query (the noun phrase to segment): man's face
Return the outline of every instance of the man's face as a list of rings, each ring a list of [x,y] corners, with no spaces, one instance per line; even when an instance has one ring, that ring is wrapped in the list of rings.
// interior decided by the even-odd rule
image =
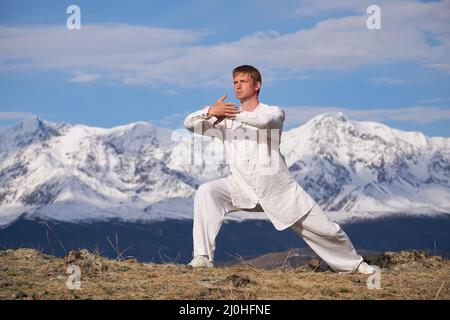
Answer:
[[[247,100],[252,97],[257,95],[257,93],[261,86],[261,84],[259,81],[255,83],[252,77],[247,73],[237,73],[234,77],[234,89],[235,97],[242,102]]]

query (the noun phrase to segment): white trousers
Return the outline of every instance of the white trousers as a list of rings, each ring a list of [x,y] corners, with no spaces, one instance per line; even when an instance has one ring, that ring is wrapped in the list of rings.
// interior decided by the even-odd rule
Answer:
[[[301,237],[302,237],[312,250],[336,272],[347,272],[354,271],[364,259],[357,253],[349,238],[339,225],[331,221],[316,202],[312,209],[295,223],[290,228]],[[249,209],[241,209],[233,206],[230,191],[230,186],[226,178],[222,178],[202,184],[198,189],[195,196],[194,203],[193,244],[194,251],[193,256],[202,255],[207,256],[210,261],[214,261],[215,241],[224,220],[225,215],[229,212]]]

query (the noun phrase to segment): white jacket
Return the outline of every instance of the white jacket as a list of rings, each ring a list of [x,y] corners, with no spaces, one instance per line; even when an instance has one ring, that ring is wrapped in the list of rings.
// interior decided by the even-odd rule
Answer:
[[[285,114],[283,110],[277,107],[259,103],[256,109],[251,112],[244,111],[236,115],[235,119],[226,119],[215,125],[216,117],[207,115],[210,105],[187,116],[183,125],[190,131],[204,135],[213,136],[224,142],[227,156],[230,166],[231,175],[227,177],[232,186],[231,196],[234,207],[245,209],[255,208],[258,202],[277,230],[286,229],[311,210],[316,203],[291,176],[286,165],[284,157],[280,152],[279,146]]]

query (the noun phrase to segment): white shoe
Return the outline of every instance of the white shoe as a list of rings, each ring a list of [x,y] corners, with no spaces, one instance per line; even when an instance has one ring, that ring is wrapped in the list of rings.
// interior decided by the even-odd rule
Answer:
[[[364,274],[371,274],[375,273],[376,269],[365,262],[361,262],[357,269],[358,272]]]
[[[192,267],[193,268],[213,268],[214,266],[212,262],[208,260],[208,258],[204,256],[200,255],[199,256],[195,256],[192,260],[188,265]]]

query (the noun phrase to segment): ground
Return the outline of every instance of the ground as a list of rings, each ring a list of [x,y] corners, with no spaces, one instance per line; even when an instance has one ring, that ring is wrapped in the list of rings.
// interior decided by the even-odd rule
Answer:
[[[381,266],[379,289],[370,289],[367,285],[368,276],[359,274],[341,274],[315,268],[316,262],[312,261],[306,265],[294,268],[285,266],[269,269],[256,268],[246,264],[220,267],[212,269],[193,269],[184,265],[140,263],[135,260],[108,259],[83,250],[72,251],[63,258],[47,255],[33,249],[0,250],[0,299],[196,299],[370,299],[450,299],[449,277],[450,271],[448,260],[435,256],[427,256],[423,253],[415,251],[383,254],[368,262]],[[80,289],[68,289],[78,284],[68,272],[68,266],[76,266],[80,272]],[[372,287],[378,283],[371,278]]]

